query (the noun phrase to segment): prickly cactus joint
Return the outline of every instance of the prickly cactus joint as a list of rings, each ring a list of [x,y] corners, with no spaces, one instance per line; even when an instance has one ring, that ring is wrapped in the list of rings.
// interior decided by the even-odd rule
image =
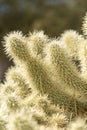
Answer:
[[[4,39],[3,45],[5,49],[5,53],[13,60],[14,64],[15,65],[8,69],[5,75],[4,83],[0,83],[0,130],[71,130],[76,130],[82,127],[82,130],[86,130],[87,126],[86,121],[87,115],[87,38],[86,40],[87,34],[87,14],[84,19],[83,26],[82,25],[83,30],[83,34],[79,34],[79,33],[73,30],[68,30],[63,33],[58,39],[52,39],[45,35],[43,31],[36,31],[25,36],[20,31],[14,32],[10,32]]]

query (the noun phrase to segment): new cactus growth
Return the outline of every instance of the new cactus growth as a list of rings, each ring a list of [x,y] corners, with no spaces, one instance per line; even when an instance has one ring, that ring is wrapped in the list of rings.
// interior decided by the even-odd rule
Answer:
[[[86,53],[87,48],[86,46],[87,40],[85,36],[87,36],[87,15],[85,18],[83,25],[83,30],[84,34],[81,35],[75,31],[71,30],[64,32],[58,40],[54,40],[45,35],[43,31],[31,33],[26,36],[23,36],[22,32],[12,32],[8,34],[8,35],[4,37],[4,45],[6,54],[13,60],[14,66],[7,71],[6,76],[4,82],[0,84],[0,130],[67,130],[69,129],[76,130],[80,128],[86,130],[87,128],[86,122],[87,104],[87,51]],[[82,125],[76,124],[78,121],[82,122]],[[76,61],[79,61],[79,65],[78,65]],[[76,123],[73,123],[75,119]],[[80,69],[77,67],[80,66]]]

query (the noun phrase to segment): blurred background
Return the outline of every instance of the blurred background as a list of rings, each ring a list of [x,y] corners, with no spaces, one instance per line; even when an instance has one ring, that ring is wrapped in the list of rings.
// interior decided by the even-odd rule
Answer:
[[[13,63],[5,56],[2,43],[3,39],[3,35],[4,36],[11,31],[21,30],[25,34],[29,32],[29,31],[40,30],[44,30],[45,34],[46,34],[51,37],[56,37],[61,36],[59,35],[65,31],[63,30],[72,29],[76,30],[81,33],[81,26],[83,18],[87,10],[87,0],[0,0],[0,81],[2,81],[4,74],[8,67],[12,65]]]

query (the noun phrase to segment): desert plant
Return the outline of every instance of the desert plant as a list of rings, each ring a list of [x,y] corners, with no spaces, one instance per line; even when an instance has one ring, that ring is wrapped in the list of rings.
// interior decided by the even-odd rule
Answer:
[[[65,32],[57,39],[52,39],[45,35],[43,31],[38,32],[30,33],[26,36],[23,36],[22,32],[12,32],[8,34],[8,35],[4,37],[4,45],[6,54],[13,60],[14,66],[9,69],[6,74],[6,77],[3,84],[0,84],[0,129],[3,130],[60,130],[71,129],[75,130],[80,129],[86,130],[87,128],[86,122],[87,104],[87,83],[86,79],[87,75],[87,65],[86,38],[83,33],[83,35],[81,35],[75,31],[71,30]],[[83,26],[83,31],[86,36],[87,32],[86,25],[87,21],[87,17],[86,15]],[[81,126],[77,124],[79,120],[83,122]],[[79,61],[79,64],[76,62]],[[80,69],[77,68],[80,66]]]

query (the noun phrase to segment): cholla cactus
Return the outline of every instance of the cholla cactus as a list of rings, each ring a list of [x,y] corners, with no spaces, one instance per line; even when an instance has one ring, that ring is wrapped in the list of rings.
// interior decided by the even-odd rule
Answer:
[[[87,104],[87,54],[86,49],[87,49],[86,45],[87,39],[82,35],[72,30],[64,32],[58,40],[54,40],[45,35],[43,31],[31,33],[27,36],[23,36],[22,32],[12,32],[5,36],[4,39],[5,53],[14,61],[14,66],[7,71],[5,80],[3,84],[0,84],[0,130],[58,130],[66,130],[70,129],[75,130],[80,129],[86,130],[87,128],[86,122]],[[87,17],[86,15],[83,26],[83,31],[86,36],[87,34],[87,28],[86,30],[87,22]],[[76,120],[77,116],[83,124],[81,125],[78,124],[78,120]],[[78,65],[76,61],[80,61]],[[80,69],[77,68],[80,66]]]

